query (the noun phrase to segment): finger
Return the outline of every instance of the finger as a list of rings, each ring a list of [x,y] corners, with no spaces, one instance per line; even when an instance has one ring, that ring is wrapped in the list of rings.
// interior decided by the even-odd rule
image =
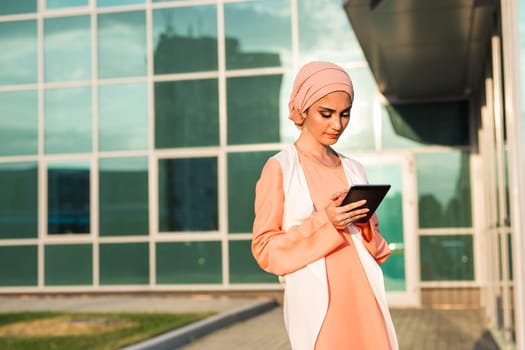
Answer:
[[[358,212],[354,211],[347,215],[345,217],[342,221],[342,226],[347,226],[354,223],[359,220],[366,217],[366,213],[370,210],[366,208],[367,209],[359,210]]]
[[[346,195],[347,191],[342,191],[332,194],[332,196],[330,198],[331,201],[329,205],[332,206],[340,206],[343,200]]]
[[[359,209],[352,210],[349,212],[352,216],[361,215],[365,215],[371,210],[368,208],[357,208]]]
[[[344,211],[348,212],[354,210],[363,206],[366,204],[366,200],[363,199],[363,200],[352,202],[346,205],[341,207]]]
[[[338,199],[343,196],[349,191],[347,190],[341,190],[343,191],[339,191],[332,194],[330,198],[331,200],[335,200]]]

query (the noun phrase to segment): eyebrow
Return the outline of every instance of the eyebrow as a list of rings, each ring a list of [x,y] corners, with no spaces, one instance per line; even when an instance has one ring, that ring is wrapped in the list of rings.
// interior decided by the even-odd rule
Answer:
[[[334,112],[337,110],[327,107],[319,106],[319,110],[320,109],[327,111]],[[351,105],[343,109],[343,111],[349,110],[351,109]]]

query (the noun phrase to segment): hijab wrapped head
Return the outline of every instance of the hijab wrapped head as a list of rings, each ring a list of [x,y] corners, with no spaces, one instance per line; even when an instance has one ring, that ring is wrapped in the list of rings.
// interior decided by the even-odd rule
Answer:
[[[288,106],[289,112],[289,117],[295,124],[300,129],[304,123],[305,113],[311,105],[328,94],[337,91],[343,91],[347,93],[352,101],[354,96],[353,84],[347,72],[341,67],[333,63],[318,61],[313,61],[302,66],[295,78]]]

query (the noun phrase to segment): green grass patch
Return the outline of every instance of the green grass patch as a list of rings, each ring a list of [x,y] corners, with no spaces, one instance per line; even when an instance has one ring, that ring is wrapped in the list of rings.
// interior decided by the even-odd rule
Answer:
[[[213,314],[211,313],[189,314],[126,313],[73,313],[51,312],[25,312],[23,313],[0,313],[0,349],[21,350],[112,350],[127,346],[197,321]]]

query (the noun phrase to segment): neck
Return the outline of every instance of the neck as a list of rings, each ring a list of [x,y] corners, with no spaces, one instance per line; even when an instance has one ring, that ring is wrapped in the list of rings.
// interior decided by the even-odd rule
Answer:
[[[316,142],[310,142],[305,139],[299,138],[294,144],[297,150],[303,153],[309,154],[321,157],[329,156],[333,156],[335,153],[332,148],[328,145],[324,145]]]

